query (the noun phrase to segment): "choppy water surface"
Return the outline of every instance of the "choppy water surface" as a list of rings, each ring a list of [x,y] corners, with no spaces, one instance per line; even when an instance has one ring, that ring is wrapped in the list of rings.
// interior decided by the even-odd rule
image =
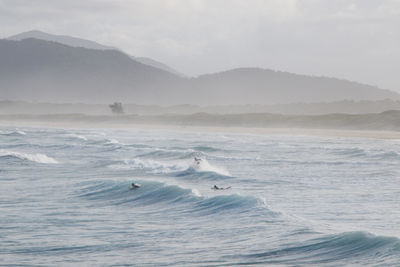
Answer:
[[[353,138],[333,138],[275,135],[265,136],[213,133],[183,133],[168,131],[50,129],[1,127],[0,132],[0,266],[232,266],[236,265],[325,266],[365,265],[372,266],[400,266],[400,142],[396,140],[384,140]],[[213,185],[233,188],[226,190],[212,191]],[[139,183],[142,187],[130,191],[131,182]],[[203,158],[200,165],[195,164],[194,157]]]

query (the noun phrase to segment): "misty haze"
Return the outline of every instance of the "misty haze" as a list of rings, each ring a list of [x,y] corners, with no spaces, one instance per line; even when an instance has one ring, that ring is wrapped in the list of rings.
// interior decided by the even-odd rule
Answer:
[[[400,36],[400,2],[391,0],[309,1],[289,0],[209,1],[203,0],[93,1],[78,2],[41,0],[36,2],[0,0],[0,158],[0,246],[2,253],[0,265],[11,266],[308,266],[400,266],[400,196],[399,192],[400,136],[400,77],[398,71]]]

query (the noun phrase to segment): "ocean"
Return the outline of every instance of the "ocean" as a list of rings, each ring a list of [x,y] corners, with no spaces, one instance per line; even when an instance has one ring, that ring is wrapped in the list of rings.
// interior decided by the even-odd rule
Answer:
[[[263,135],[140,129],[68,129],[24,127],[20,128],[2,126],[0,130],[0,266],[337,266],[400,266],[400,141],[368,138],[323,137],[279,134]],[[131,189],[131,183],[140,184],[139,188]],[[213,190],[215,185],[226,190]],[[197,164],[194,157],[202,159]]]

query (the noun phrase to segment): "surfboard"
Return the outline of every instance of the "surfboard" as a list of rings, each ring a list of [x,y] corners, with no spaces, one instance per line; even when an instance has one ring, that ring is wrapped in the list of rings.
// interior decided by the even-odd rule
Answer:
[[[231,186],[223,188],[216,188],[212,187],[211,189],[216,190],[224,190],[231,189]]]

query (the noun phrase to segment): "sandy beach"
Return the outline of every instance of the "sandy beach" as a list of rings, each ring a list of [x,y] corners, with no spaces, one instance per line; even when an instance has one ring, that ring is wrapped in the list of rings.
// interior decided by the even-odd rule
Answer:
[[[144,124],[132,123],[128,124],[116,123],[94,123],[55,121],[0,121],[0,126],[5,127],[38,127],[71,129],[78,128],[85,128],[89,129],[98,128],[123,129],[143,129],[156,131],[159,130],[163,130],[185,132],[208,132],[236,134],[269,135],[293,135],[318,136],[358,138],[391,139],[400,139],[400,132],[395,131],[363,130],[324,129],[312,128],[276,128],[244,127],[218,126],[205,126],[183,125],[151,124]]]

